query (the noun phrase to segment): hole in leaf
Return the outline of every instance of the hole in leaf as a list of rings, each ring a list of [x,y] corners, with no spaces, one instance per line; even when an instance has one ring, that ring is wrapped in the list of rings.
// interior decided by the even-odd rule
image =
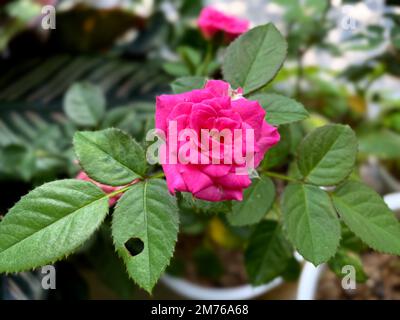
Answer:
[[[143,251],[144,247],[144,244],[142,240],[138,238],[130,238],[124,245],[126,249],[127,249],[131,256],[135,256],[139,254]]]

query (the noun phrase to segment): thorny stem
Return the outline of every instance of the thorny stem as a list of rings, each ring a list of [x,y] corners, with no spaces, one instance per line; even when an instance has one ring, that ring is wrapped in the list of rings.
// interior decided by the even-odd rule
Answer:
[[[136,179],[135,181],[128,185],[107,195],[108,198],[112,198],[116,196],[129,190],[131,186],[140,181],[140,179]],[[150,179],[161,178],[165,176],[164,172],[159,172],[155,174],[146,178]]]
[[[112,198],[119,194],[126,192],[132,185],[129,185],[125,187],[115,191],[109,194],[107,194],[108,199],[109,198]]]

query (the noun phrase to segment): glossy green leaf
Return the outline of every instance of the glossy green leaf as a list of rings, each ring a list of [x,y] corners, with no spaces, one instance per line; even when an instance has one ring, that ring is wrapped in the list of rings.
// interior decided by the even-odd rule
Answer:
[[[341,217],[350,230],[369,246],[375,250],[387,253],[400,255],[400,224],[396,219],[393,212],[387,206],[381,197],[374,191],[360,182],[350,181],[336,189],[332,196],[334,204]]]
[[[55,262],[69,255],[86,241],[100,225],[108,212],[109,204],[108,197],[97,187],[93,183],[77,180],[62,180],[45,184],[32,191],[17,203],[0,223],[0,272],[20,272]]]
[[[128,135],[117,129],[105,129],[105,130],[93,132],[77,132],[74,137],[74,148],[79,161],[85,172],[93,179],[104,184],[114,186],[120,186],[128,184],[145,174],[146,170],[146,160],[143,148],[134,140]]]
[[[333,206],[327,193],[316,186],[299,184],[289,184],[284,191],[282,202],[283,218],[284,225],[289,239],[302,256],[309,261],[316,265],[327,261],[334,255],[339,244],[340,236],[340,225],[339,220]]]
[[[273,24],[266,24],[252,29],[239,37],[231,43],[227,50],[223,65],[223,71],[224,79],[230,83],[234,87],[243,87],[244,94],[248,94],[266,85],[274,77],[281,67],[285,59],[287,50],[287,42]]]
[[[294,100],[284,96],[276,94],[270,93],[261,93],[250,96],[250,100],[254,100],[259,102],[266,112],[266,121],[273,125],[278,125],[285,124],[302,120],[307,118],[309,114],[302,104]]]
[[[292,250],[290,245],[284,236],[280,224],[275,221],[266,220],[258,224],[253,234],[251,235],[248,246],[245,253],[245,262],[246,268],[251,284],[258,285],[269,282],[280,275],[285,271],[292,256]]]
[[[125,193],[118,203],[113,216],[112,233],[115,245],[118,253],[124,261],[129,275],[136,283],[147,291],[150,292],[167,266],[173,254],[178,232],[178,211],[175,198],[169,194],[165,181],[161,180],[153,179],[133,185],[129,191]],[[132,250],[127,244],[132,240],[141,242],[142,246],[141,251],[132,252]]]
[[[197,76],[186,76],[188,77],[183,77],[179,78],[172,82],[171,86],[174,93],[177,93],[175,94],[191,91],[195,89],[202,89],[204,86],[206,82],[206,78],[205,77]]]
[[[253,179],[251,186],[244,191],[243,201],[236,201],[232,203],[232,213],[227,214],[227,218],[230,224],[234,226],[243,226],[258,223],[266,214],[272,206],[275,199],[276,192],[275,191],[275,187],[271,179],[267,177],[262,177],[258,179]]]
[[[328,265],[331,270],[339,277],[344,277],[348,273],[343,271],[343,267],[348,266],[352,266],[355,270],[356,280],[359,284],[365,282],[368,278],[363,268],[362,262],[359,256],[353,253],[342,250],[338,250],[335,256],[328,261]]]
[[[323,186],[336,185],[347,177],[352,171],[354,167],[357,153],[357,140],[355,134],[349,126],[334,124],[322,127],[316,129],[306,136],[299,147],[298,162],[298,166],[301,173],[307,182]]]

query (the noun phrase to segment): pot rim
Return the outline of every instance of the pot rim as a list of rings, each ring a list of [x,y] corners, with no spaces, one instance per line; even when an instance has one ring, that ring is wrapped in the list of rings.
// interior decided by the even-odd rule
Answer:
[[[179,294],[191,299],[208,300],[242,300],[254,298],[275,288],[284,282],[281,277],[276,278],[270,282],[259,286],[253,286],[249,284],[227,288],[215,288],[199,285],[184,279],[165,274],[161,278],[162,283]]]

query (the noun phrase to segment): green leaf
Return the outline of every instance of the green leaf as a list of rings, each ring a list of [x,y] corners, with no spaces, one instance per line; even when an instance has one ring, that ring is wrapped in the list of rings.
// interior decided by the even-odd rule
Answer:
[[[261,163],[261,168],[267,170],[278,167],[283,166],[287,164],[287,160],[290,153],[290,139],[286,134],[289,132],[283,127],[279,127],[278,131],[279,131],[281,137],[280,141],[267,152],[264,158]]]
[[[186,65],[184,63],[180,62],[167,62],[162,65],[163,70],[170,75],[174,76],[175,77],[182,77],[190,75],[190,71]]]
[[[93,179],[104,184],[114,186],[120,186],[128,184],[144,175],[146,171],[146,162],[144,150],[139,144],[128,135],[117,129],[105,129],[105,130],[94,132],[77,132],[74,137],[74,148],[79,161],[85,172]]]
[[[231,212],[232,206],[231,201],[223,201],[215,202],[198,199],[193,197],[192,193],[186,192],[181,192],[178,197],[179,201],[178,200],[178,205],[180,209],[193,211],[197,213],[202,213],[206,215],[209,214],[226,214]]]
[[[136,133],[141,130],[141,126],[139,120],[138,122],[138,117],[133,106],[126,106],[124,107],[118,107],[108,111],[103,120],[101,124],[101,128],[107,129],[108,128],[117,128],[130,133]]]
[[[171,83],[172,91],[176,94],[191,91],[195,89],[199,89],[203,88],[205,84],[207,79],[205,77],[197,76],[189,76],[185,77],[182,77],[177,79]]]
[[[269,282],[284,272],[292,256],[292,250],[290,245],[284,236],[281,227],[276,221],[266,220],[258,224],[250,239],[249,244],[245,253],[245,263],[247,272],[252,285],[260,285]]]
[[[75,180],[62,180],[45,184],[32,191],[18,202],[5,217],[0,224],[0,272],[20,272],[55,262],[69,255],[87,240],[100,225],[108,213],[109,203],[108,198],[100,189],[90,182]]]
[[[302,120],[307,118],[309,114],[302,104],[294,100],[281,95],[270,93],[261,93],[250,96],[250,100],[254,100],[259,102],[266,112],[266,121],[273,125],[278,125],[285,124]]]
[[[340,223],[329,197],[326,192],[315,186],[298,184],[290,184],[284,191],[282,202],[283,220],[289,239],[304,258],[316,265],[327,261],[334,255],[339,244],[340,236]]]
[[[324,186],[335,185],[345,179],[353,171],[357,153],[357,140],[355,135],[349,126],[333,124],[318,128],[305,137],[299,147],[298,164],[299,169],[306,181],[315,184]]]
[[[358,237],[342,222],[341,227],[341,240],[340,247],[351,251],[360,253],[366,251],[369,247]]]
[[[359,182],[354,181],[350,181],[336,189],[332,196],[334,205],[338,211],[341,217],[350,230],[369,246],[375,250],[387,253],[400,255],[400,224],[396,219],[393,212],[387,206],[381,197],[373,190]]]
[[[167,266],[173,254],[174,248],[177,239],[178,227],[178,211],[175,198],[169,194],[165,181],[161,180],[151,179],[151,180],[140,182],[132,186],[130,190],[124,194],[118,203],[113,216],[112,233],[116,248],[126,265],[128,273],[133,280],[141,287],[150,292]],[[131,240],[140,240],[143,244],[143,251],[131,253],[126,244]]]
[[[266,24],[252,29],[241,36],[231,43],[227,50],[223,65],[223,71],[224,79],[230,83],[234,87],[243,87],[244,94],[248,94],[266,85],[277,73],[281,67],[285,59],[287,50],[287,43],[275,26],[271,24]]]
[[[287,264],[286,268],[285,269],[282,273],[281,275],[285,281],[297,281],[301,273],[302,269],[302,267],[300,263],[292,256],[292,257]]]
[[[21,178],[22,180],[29,181],[33,176],[35,172],[36,168],[36,162],[35,151],[28,148],[22,145],[12,145],[12,144],[0,149],[0,174],[13,179],[17,178]]]
[[[328,266],[338,277],[342,278],[347,274],[342,272],[342,268],[347,265],[354,266],[356,273],[356,281],[359,283],[364,283],[368,278],[363,268],[362,262],[359,256],[353,253],[342,250],[338,250],[335,256],[328,261]]]
[[[243,201],[237,202],[233,202],[232,207],[232,213],[227,214],[227,218],[230,224],[234,226],[243,226],[258,223],[266,214],[272,206],[276,194],[274,185],[271,179],[267,177],[262,177],[258,179],[253,179],[251,186],[244,191]]]
[[[105,114],[106,100],[100,88],[92,84],[84,82],[86,83],[79,83],[73,84],[67,92],[64,99],[64,110],[68,117],[76,124],[82,126],[93,127],[97,125]]]

